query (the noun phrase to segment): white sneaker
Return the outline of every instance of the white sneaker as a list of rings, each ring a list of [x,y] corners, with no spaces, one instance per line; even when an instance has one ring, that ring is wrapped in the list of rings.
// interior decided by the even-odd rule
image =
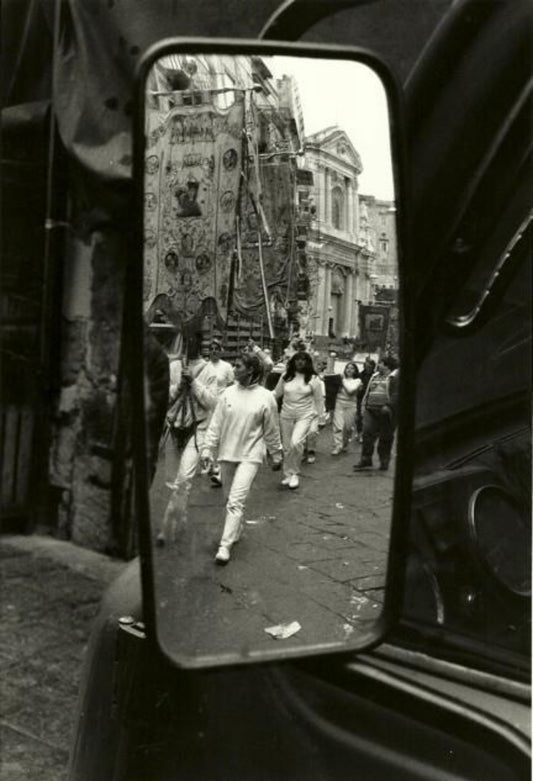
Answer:
[[[175,482],[165,482],[165,486],[172,490],[173,491],[177,490],[179,488],[179,484]]]
[[[307,457],[307,462],[308,464],[312,464],[316,462],[316,457],[314,453],[310,453]]]
[[[295,489],[299,487],[299,480],[298,475],[293,474],[290,478],[288,482],[288,485],[290,489]]]
[[[219,548],[215,557],[215,561],[220,564],[226,564],[230,559],[230,549],[226,546],[221,545]]]
[[[281,482],[281,485],[285,486],[289,485],[291,478],[291,476],[287,476],[283,478]]]
[[[210,476],[211,482],[216,486],[222,486],[221,472],[220,469],[213,469]]]

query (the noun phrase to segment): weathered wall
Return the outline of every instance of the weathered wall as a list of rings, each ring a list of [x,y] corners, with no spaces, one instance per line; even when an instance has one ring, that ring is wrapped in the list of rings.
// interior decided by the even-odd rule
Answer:
[[[67,250],[68,261],[63,300],[63,329],[60,395],[54,421],[54,433],[50,461],[50,478],[52,485],[62,489],[58,512],[58,531],[60,535],[87,547],[102,551],[114,549],[110,518],[111,453],[113,430],[113,418],[118,367],[118,354],[124,275],[120,236],[98,231],[91,233],[87,241],[72,239]]]

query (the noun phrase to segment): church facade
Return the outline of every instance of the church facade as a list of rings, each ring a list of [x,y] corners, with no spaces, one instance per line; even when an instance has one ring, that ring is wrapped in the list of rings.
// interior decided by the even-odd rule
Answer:
[[[306,249],[310,294],[300,318],[301,334],[313,339],[315,349],[324,350],[344,338],[356,338],[358,331],[358,301],[366,301],[372,295],[368,270],[373,252],[358,242],[360,223],[358,177],[362,171],[361,158],[345,132],[336,125],[306,137],[304,167],[312,176],[312,185],[300,186],[298,194],[299,204],[309,209],[310,215]]]

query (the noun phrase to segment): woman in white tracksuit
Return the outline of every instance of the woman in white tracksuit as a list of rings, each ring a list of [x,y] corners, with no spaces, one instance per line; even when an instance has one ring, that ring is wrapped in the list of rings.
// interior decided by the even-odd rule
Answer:
[[[183,390],[184,385],[188,386],[190,399],[198,422],[194,432],[190,436],[181,454],[177,471],[174,466],[175,476],[172,481],[166,482],[172,493],[162,520],[161,528],[157,537],[157,544],[161,546],[165,544],[169,535],[174,536],[178,520],[184,522],[187,517],[187,507],[192,483],[199,466],[201,449],[206,430],[220,392],[215,376],[208,371],[209,365],[202,359],[180,370],[178,382],[173,385],[171,375],[171,394],[176,396],[179,387]],[[175,446],[169,444],[173,451]]]
[[[358,392],[362,385],[358,368],[354,362],[348,362],[345,367],[340,387],[336,397],[332,426],[333,440],[333,448],[331,454],[336,455],[346,451],[350,437],[355,426],[358,402],[357,397]]]
[[[271,392],[266,390],[261,384],[263,365],[261,360],[256,354],[244,354],[236,360],[234,368],[236,383],[225,390],[219,398],[205,435],[201,455],[206,467],[217,452],[221,471],[222,485],[226,500],[225,522],[219,548],[215,558],[217,563],[224,564],[229,561],[233,544],[238,541],[241,533],[244,509],[254,479],[269,450],[273,464],[280,464],[282,455],[277,406]]]
[[[280,422],[284,454],[283,470],[285,474],[281,484],[293,489],[298,488],[300,467],[305,443],[314,419],[322,417],[324,410],[324,399],[321,382],[315,371],[311,357],[306,351],[298,351],[289,359],[285,373],[281,376],[273,393],[277,399],[282,399]]]

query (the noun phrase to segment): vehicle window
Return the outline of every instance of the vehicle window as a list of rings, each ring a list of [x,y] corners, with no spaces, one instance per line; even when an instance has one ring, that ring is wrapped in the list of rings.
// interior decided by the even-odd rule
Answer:
[[[406,625],[433,630],[434,643],[468,652],[476,665],[512,660],[517,667],[527,667],[530,653],[531,573],[531,437],[529,410],[531,386],[531,271],[526,242],[516,246],[512,277],[494,297],[489,310],[475,328],[465,331],[443,327],[419,374],[415,473],[411,530],[411,551],[405,605]]]

